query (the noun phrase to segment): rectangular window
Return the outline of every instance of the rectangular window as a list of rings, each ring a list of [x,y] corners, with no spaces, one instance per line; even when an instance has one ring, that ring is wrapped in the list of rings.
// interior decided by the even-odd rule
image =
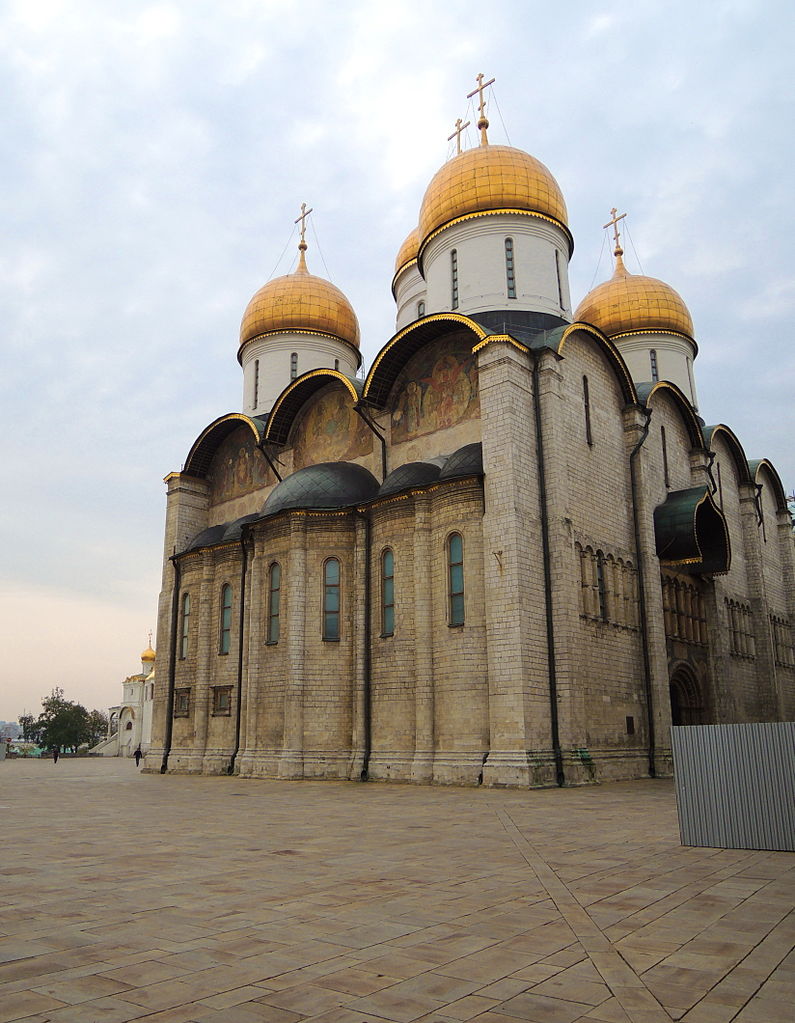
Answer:
[[[253,407],[256,412],[258,404],[259,376],[259,360],[256,358],[254,365],[254,389]]]
[[[626,716],[626,735],[635,735],[635,725],[634,716]]]
[[[464,624],[465,616],[463,555],[463,543],[461,535],[457,533],[452,533],[448,540],[448,582],[449,626],[459,626]]]
[[[189,687],[184,688],[177,688],[174,692],[174,706],[173,717],[188,717],[190,712],[190,695],[191,691]]]
[[[222,589],[221,598],[221,615],[219,645],[219,654],[229,654],[230,646],[232,608],[232,592],[230,584],[225,584]]]
[[[298,354],[295,352],[291,354],[290,361],[290,379],[292,380],[296,378],[298,374]]]
[[[559,301],[560,308],[563,309],[564,305],[560,264],[560,255],[557,249],[555,251],[555,261],[557,282]]]
[[[232,686],[216,686],[212,688],[212,716],[231,716],[232,692]]]
[[[505,245],[506,277],[507,279],[507,297],[510,299],[516,299],[516,289],[514,259],[513,239],[509,238],[505,238]]]
[[[281,570],[279,563],[273,563],[270,568],[269,577],[268,615],[267,638],[267,643],[275,644],[279,641],[280,627],[280,604]]]
[[[599,618],[603,621],[608,621],[607,592],[607,588],[605,574],[605,563],[604,556],[601,551],[598,551],[596,557],[598,609]]]
[[[425,316],[426,312],[426,304],[423,300],[417,303],[417,318],[421,318]]]
[[[458,308],[459,302],[458,273],[458,267],[457,250],[451,250],[451,308],[454,309]]]
[[[656,350],[652,349],[649,351],[651,378],[653,382],[658,382],[659,378],[657,358]]]
[[[386,549],[382,555],[382,637],[394,635],[395,619],[394,594],[394,557],[392,549]]]
[[[328,641],[338,641],[340,637],[340,563],[335,557],[326,561],[324,565],[323,620],[322,639]]]

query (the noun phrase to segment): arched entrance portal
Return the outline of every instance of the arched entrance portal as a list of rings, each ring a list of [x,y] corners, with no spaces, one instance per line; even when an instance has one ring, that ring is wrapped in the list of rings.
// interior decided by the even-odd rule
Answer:
[[[680,665],[673,672],[670,682],[670,696],[672,725],[693,725],[705,723],[703,701],[700,687],[697,678],[691,669],[685,665]]]

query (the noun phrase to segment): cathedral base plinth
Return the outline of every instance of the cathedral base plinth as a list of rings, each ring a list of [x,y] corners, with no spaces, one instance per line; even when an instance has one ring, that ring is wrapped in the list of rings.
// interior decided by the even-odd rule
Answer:
[[[554,760],[551,752],[503,751],[491,751],[483,765],[483,785],[490,787],[509,787],[520,788],[551,787],[556,785],[556,774]]]
[[[387,781],[408,782],[413,780],[412,774],[414,762],[414,755],[406,751],[380,751],[372,754],[368,766],[368,779],[375,781]]]
[[[299,750],[286,750],[281,753],[278,765],[278,778],[282,780],[291,780],[300,779],[304,777],[303,766],[303,753]]]
[[[484,756],[480,752],[470,753],[454,753],[436,752],[433,763],[433,783],[443,785],[477,786],[482,783],[482,771]]]

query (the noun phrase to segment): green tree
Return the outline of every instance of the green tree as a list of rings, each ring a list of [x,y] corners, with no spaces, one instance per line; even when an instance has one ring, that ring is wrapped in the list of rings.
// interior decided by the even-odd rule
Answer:
[[[35,741],[36,735],[36,719],[32,713],[25,712],[19,716],[18,723],[22,730],[22,736],[25,741]]]
[[[49,696],[42,699],[42,712],[35,723],[36,740],[41,746],[51,749],[57,747],[63,750],[74,750],[91,739],[92,731],[89,721],[89,712],[82,705],[65,699],[63,689],[56,687]]]
[[[88,726],[90,733],[90,738],[87,740],[92,746],[107,737],[109,721],[107,713],[95,709],[89,712],[88,717]]]

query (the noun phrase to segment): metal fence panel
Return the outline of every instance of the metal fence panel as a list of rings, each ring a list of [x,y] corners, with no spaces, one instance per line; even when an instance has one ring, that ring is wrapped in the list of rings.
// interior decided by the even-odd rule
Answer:
[[[795,722],[691,726],[676,726],[671,729],[677,804],[682,845],[769,850],[795,851]]]

